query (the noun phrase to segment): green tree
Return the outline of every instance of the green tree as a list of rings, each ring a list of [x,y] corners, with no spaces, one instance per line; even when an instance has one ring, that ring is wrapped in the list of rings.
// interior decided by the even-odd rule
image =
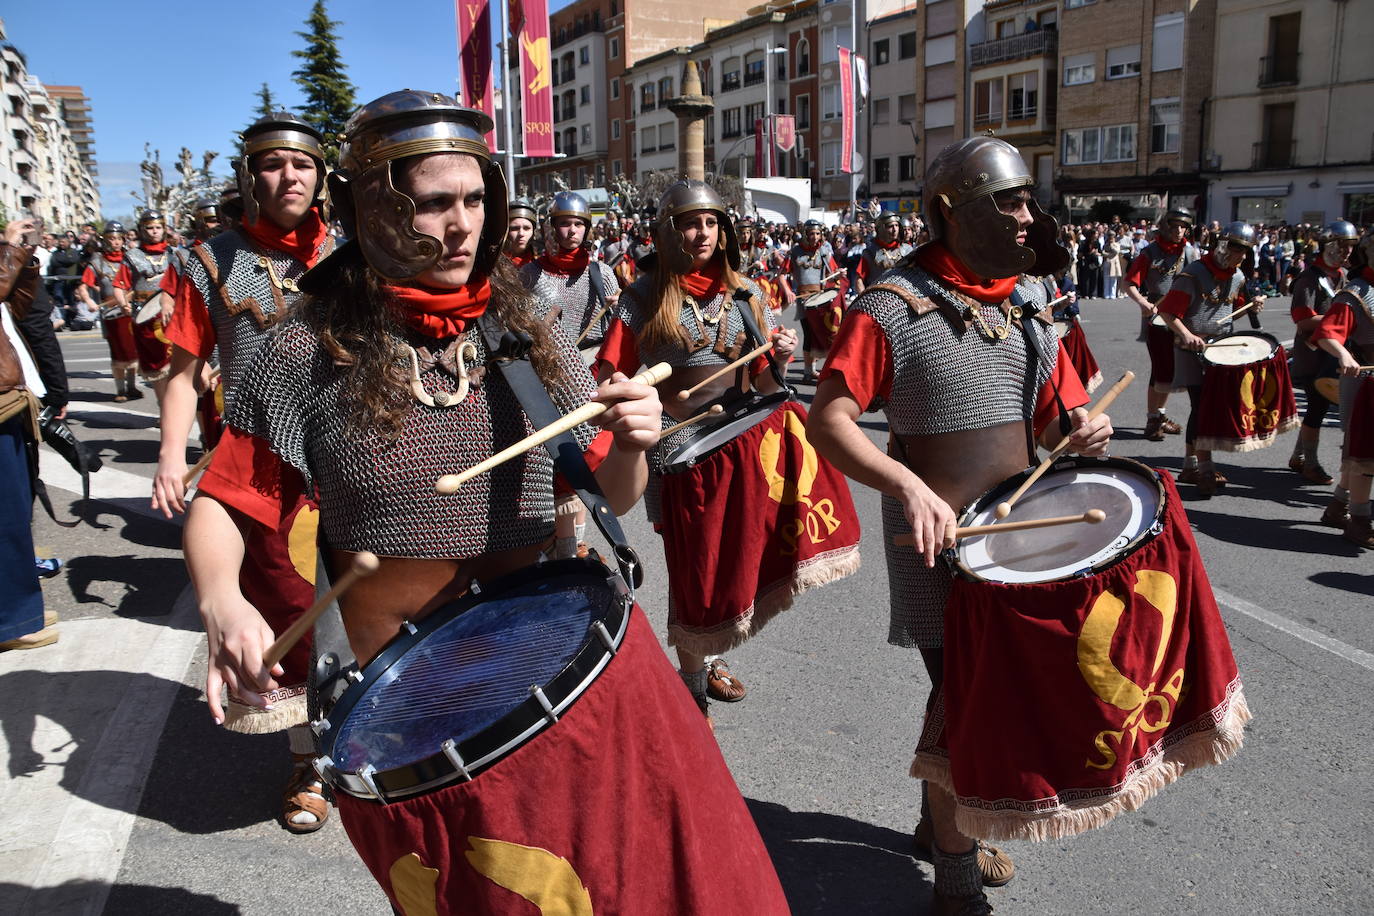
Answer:
[[[307,30],[295,33],[307,42],[305,49],[291,52],[304,63],[291,75],[307,97],[300,116],[319,130],[325,138],[324,146],[328,165],[337,163],[338,136],[355,107],[355,88],[348,78],[337,44],[336,28],[342,24],[328,17],[323,0],[316,0],[306,21]]]
[[[266,116],[274,112],[278,107],[268,84],[264,81],[257,93],[259,103],[255,111],[255,120]]]

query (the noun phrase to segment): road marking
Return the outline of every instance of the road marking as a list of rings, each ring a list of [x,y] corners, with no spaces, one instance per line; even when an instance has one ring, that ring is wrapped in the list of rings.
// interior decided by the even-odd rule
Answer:
[[[118,506],[121,510],[128,511],[170,524],[179,524],[176,520],[168,520],[159,512],[151,508],[152,479],[121,470],[105,463],[100,470],[90,476],[92,500],[110,503]],[[59,455],[44,444],[41,449],[41,478],[50,490],[57,488],[79,498],[82,491],[81,476]]]
[[[64,364],[85,363],[94,363],[98,362],[109,363],[111,359],[107,356],[103,357],[84,358],[70,359],[64,359]]]
[[[1358,649],[1332,637],[1320,633],[1223,590],[1213,587],[1214,595],[1220,603],[1293,637],[1329,652],[1368,670],[1374,671],[1374,654]]]

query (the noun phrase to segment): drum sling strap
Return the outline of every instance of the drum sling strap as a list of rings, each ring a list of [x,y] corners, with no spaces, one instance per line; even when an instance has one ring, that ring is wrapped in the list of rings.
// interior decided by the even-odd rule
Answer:
[[[1021,317],[1019,326],[1026,340],[1026,367],[1023,397],[1023,403],[1029,406],[1030,415],[1025,419],[1028,465],[1037,465],[1037,451],[1034,429],[1034,409],[1036,401],[1036,383],[1040,363],[1049,364],[1050,358],[1043,340],[1034,327],[1035,314],[1026,302],[1018,289],[1013,289],[1010,298],[1012,305],[1020,309]],[[1073,430],[1057,385],[1051,375],[1050,382],[1059,414],[1060,433],[1066,437]]]
[[[621,574],[632,591],[642,584],[643,570],[638,557],[626,538],[616,516],[607,502],[578,444],[569,431],[565,432],[544,444],[557,468],[587,507],[598,529],[611,545]],[[497,367],[536,429],[545,427],[560,420],[562,416],[528,358],[533,341],[525,335],[502,328],[487,311],[478,321],[478,326]]]
[[[767,340],[754,315],[752,307],[753,293],[745,287],[740,287],[734,290],[732,297],[735,301],[737,310],[748,334],[752,339],[755,346],[760,346]],[[789,400],[796,400],[796,391],[788,383],[784,375],[778,366],[774,354],[770,351],[765,354],[772,374],[780,389],[787,392]]]

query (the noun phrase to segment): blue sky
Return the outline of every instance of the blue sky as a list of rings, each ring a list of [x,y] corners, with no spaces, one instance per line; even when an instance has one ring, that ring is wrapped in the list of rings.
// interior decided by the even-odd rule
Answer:
[[[165,172],[175,177],[171,165],[183,145],[190,148],[198,161],[202,150],[219,150],[216,168],[226,174],[236,132],[251,121],[258,88],[265,80],[279,103],[292,108],[303,99],[290,74],[299,61],[289,53],[304,46],[298,36],[313,0],[229,0],[224,3],[134,0],[96,2],[85,0],[51,5],[30,0],[2,0],[0,9],[10,41],[27,57],[29,70],[47,84],[80,84],[91,99],[103,208],[107,215],[131,213],[145,142],[160,150]],[[361,103],[401,87],[456,93],[458,68],[453,0],[333,0],[326,5],[331,18],[342,22],[339,32],[342,57]],[[572,0],[552,0],[550,9],[560,9]]]

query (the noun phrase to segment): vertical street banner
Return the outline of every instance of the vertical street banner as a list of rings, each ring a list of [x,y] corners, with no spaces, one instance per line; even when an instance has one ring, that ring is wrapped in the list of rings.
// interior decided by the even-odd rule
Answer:
[[[855,132],[854,63],[851,49],[839,46],[838,55],[842,116],[841,143],[839,170],[845,173],[852,173]]]
[[[522,151],[526,157],[551,157],[555,154],[553,136],[551,62],[547,0],[523,0],[512,4],[512,28],[517,34],[519,46],[521,82]]]
[[[768,140],[768,119],[760,118],[755,120],[755,151],[752,177],[759,178],[767,177],[772,174],[772,169],[764,169],[765,157],[768,157],[769,166],[773,165],[771,145]]]
[[[776,149],[785,153],[791,153],[796,147],[797,137],[795,115],[780,114],[774,116],[774,129],[773,136]]]
[[[462,103],[495,117],[491,76],[493,70],[490,9],[488,0],[455,0],[457,19],[461,77]],[[492,149],[496,148],[494,132],[489,132],[485,140]]]
[[[772,115],[772,145],[768,141],[768,119],[755,119],[755,155],[753,171],[753,177],[777,176],[779,171],[779,161],[778,152],[789,153],[795,149],[797,139],[794,115]],[[769,157],[767,161],[770,167],[767,171],[764,170],[765,154]]]

